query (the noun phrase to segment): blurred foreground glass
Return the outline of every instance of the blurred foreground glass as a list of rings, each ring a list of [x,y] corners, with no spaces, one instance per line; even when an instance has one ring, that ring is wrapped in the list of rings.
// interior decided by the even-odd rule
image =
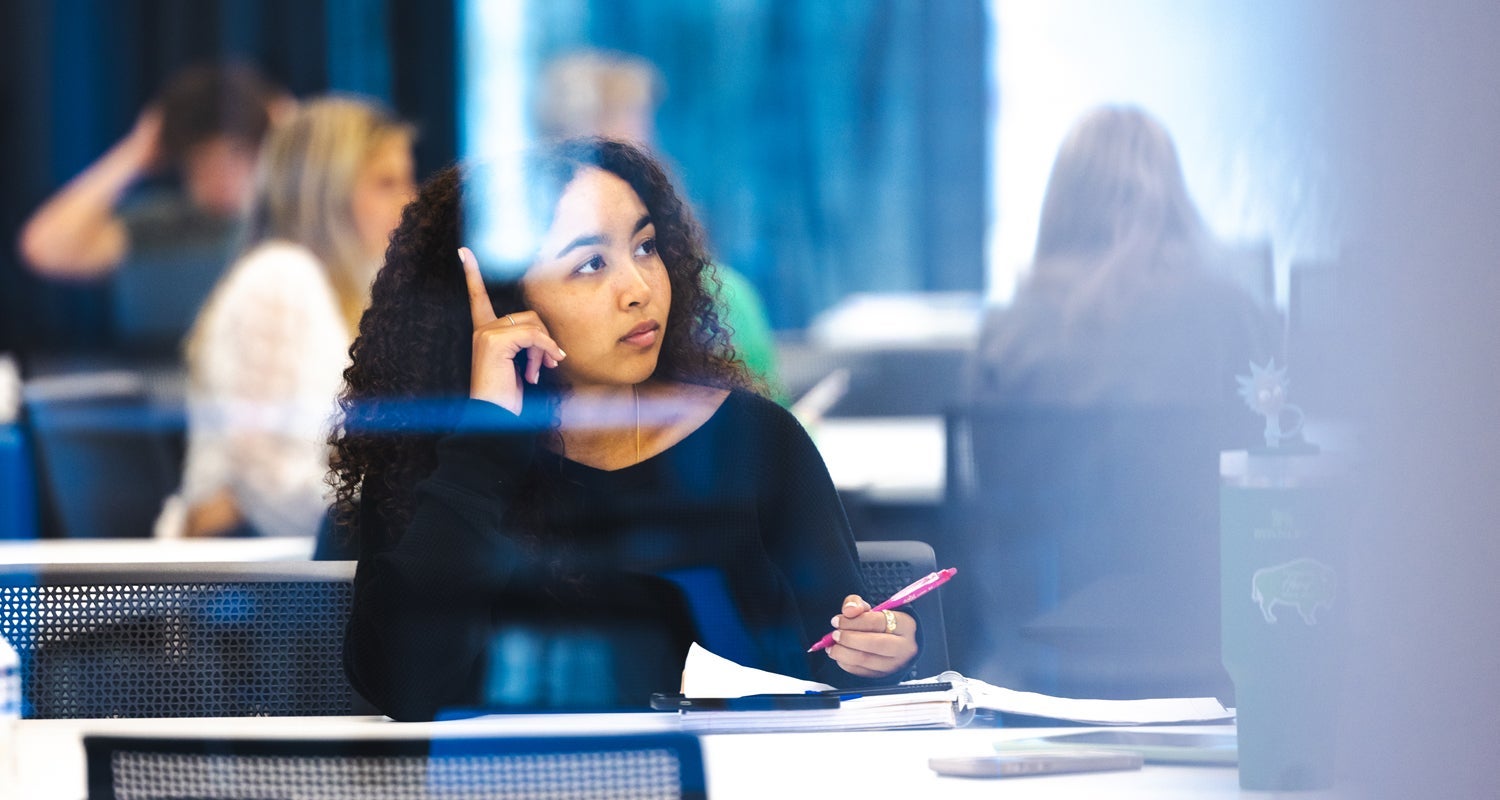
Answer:
[[[1344,552],[1333,513],[1342,476],[1332,455],[1268,448],[1224,453],[1221,462],[1222,641],[1224,662],[1236,692],[1240,786],[1252,790],[1297,790],[1329,787],[1334,779],[1334,731],[1341,642],[1348,622],[1347,603],[1340,595]]]

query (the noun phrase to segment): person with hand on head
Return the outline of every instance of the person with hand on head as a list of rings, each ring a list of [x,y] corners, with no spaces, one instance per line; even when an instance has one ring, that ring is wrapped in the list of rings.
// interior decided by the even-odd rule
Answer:
[[[20,236],[20,254],[36,274],[59,279],[97,279],[111,274],[134,250],[163,248],[204,253],[205,267],[217,273],[225,264],[235,231],[251,195],[258,149],[277,117],[285,118],[295,104],[248,65],[200,65],[179,72],[140,114],[129,134],[42,204],[25,223]],[[143,179],[162,173],[174,174],[181,189],[126,198]]]
[[[329,428],[355,328],[368,301],[369,289],[402,209],[415,192],[411,129],[375,103],[351,97],[325,97],[308,102],[270,135],[261,156],[245,251],[229,268],[198,315],[188,340],[188,445],[181,489],[168,500],[156,524],[157,537],[234,535],[313,536],[328,512]]]
[[[398,719],[428,719],[444,708],[483,705],[645,708],[651,691],[675,691],[690,641],[749,666],[845,685],[895,676],[917,656],[916,620],[906,612],[868,613],[851,532],[831,480],[811,440],[788,412],[762,396],[729,342],[703,278],[709,263],[696,222],[657,162],[633,145],[600,138],[549,143],[528,164],[537,243],[525,267],[486,282],[479,261],[462,243],[467,173],[455,166],[432,178],[404,214],[352,351],[335,462],[341,516],[360,548],[354,603],[345,645],[346,670],[355,688],[382,711]],[[565,696],[557,660],[567,651],[603,670],[570,686],[588,697]],[[841,641],[824,652],[805,652],[826,630],[835,611]]]

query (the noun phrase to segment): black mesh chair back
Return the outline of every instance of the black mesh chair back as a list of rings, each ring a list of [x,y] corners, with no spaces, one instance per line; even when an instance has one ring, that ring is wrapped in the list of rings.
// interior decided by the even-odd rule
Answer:
[[[342,641],[352,599],[353,562],[287,562],[283,563],[212,563],[31,566],[0,568],[0,630],[20,654],[24,718],[333,715],[359,713],[362,709],[342,670]]]
[[[85,736],[89,800],[174,800],[178,798],[234,798],[238,800],[384,800],[521,798],[706,798],[706,782],[699,740],[683,733],[588,737],[298,740],[252,739],[179,739]]]
[[[24,718],[312,716],[372,713],[349,685],[342,666],[343,637],[352,604],[355,561],[299,562],[0,566],[0,631],[20,654]],[[936,568],[932,547],[920,541],[858,542],[862,572],[876,603]],[[923,650],[914,666],[917,676],[933,676],[949,667],[940,589],[913,603],[922,625]]]
[[[873,604],[879,603],[906,586],[938,569],[933,548],[925,542],[913,540],[856,542],[863,577],[871,596],[865,599]],[[916,676],[924,678],[935,676],[949,668],[949,663],[941,595],[951,583],[916,600],[912,606],[918,617],[921,630],[922,650],[913,666]],[[955,576],[955,581],[965,579]]]

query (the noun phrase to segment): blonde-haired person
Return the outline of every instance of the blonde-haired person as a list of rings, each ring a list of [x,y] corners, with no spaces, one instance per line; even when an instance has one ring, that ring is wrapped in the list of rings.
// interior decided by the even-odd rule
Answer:
[[[187,457],[180,493],[169,500],[157,524],[157,536],[248,534],[275,536],[313,536],[327,509],[328,433],[351,342],[390,236],[415,189],[411,128],[374,103],[350,97],[329,97],[311,101],[271,134],[263,146],[243,251],[225,274],[199,314],[188,339],[189,421]]]
[[[1172,137],[1158,120],[1134,106],[1103,106],[1086,113],[1068,133],[1056,156],[1046,189],[1031,272],[1011,303],[988,314],[966,380],[969,399],[982,403],[1081,405],[1205,405],[1238,408],[1234,373],[1276,354],[1276,319],[1214,268],[1219,250],[1189,194]]]

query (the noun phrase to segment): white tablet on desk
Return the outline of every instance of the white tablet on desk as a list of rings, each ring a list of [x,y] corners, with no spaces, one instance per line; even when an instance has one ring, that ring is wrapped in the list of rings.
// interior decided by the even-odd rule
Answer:
[[[1224,766],[1237,765],[1237,738],[1235,733],[1218,732],[1129,730],[1096,730],[996,743],[995,748],[1002,753],[1019,753],[1040,748],[1061,748],[1095,751],[1101,750],[1137,754],[1149,763]]]

